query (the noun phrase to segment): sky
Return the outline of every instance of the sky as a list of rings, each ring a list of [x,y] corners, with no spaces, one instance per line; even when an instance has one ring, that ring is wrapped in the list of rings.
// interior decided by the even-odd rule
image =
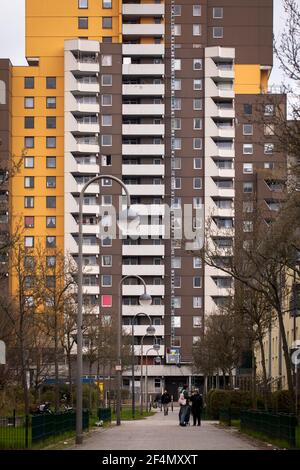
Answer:
[[[26,65],[24,54],[25,46],[24,42],[25,32],[24,18],[25,4],[25,0],[0,0],[0,58],[10,58],[14,65]],[[274,0],[274,29],[275,37],[278,37],[284,23],[284,11],[282,5],[282,0]],[[275,59],[274,62],[274,66],[270,81],[270,84],[280,85],[284,79],[282,71],[280,69]],[[297,1],[300,6],[300,0]]]

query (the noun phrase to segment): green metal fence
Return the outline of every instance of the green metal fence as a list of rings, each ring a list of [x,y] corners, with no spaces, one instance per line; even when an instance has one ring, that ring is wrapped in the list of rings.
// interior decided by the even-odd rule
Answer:
[[[228,425],[226,426],[231,426],[232,422],[232,420],[239,420],[240,418],[241,412],[240,408],[230,407],[231,408],[226,408],[220,409],[219,414],[219,421],[223,424]]]
[[[45,415],[40,415],[32,416],[32,445],[43,440],[71,431],[75,431],[76,427],[76,412],[72,410],[67,412]],[[84,409],[83,414],[83,430],[88,429],[89,425],[89,411]]]
[[[111,412],[111,408],[99,408],[97,413],[98,419],[104,422],[111,422],[111,417],[112,413]]]
[[[241,411],[241,431],[253,431],[261,434],[267,437],[287,442],[292,447],[296,447],[296,435],[297,419],[295,415],[282,413],[271,413],[262,411],[250,410],[245,411]]]
[[[15,415],[10,417],[0,417],[0,449],[25,449],[30,447],[31,442],[31,438],[30,417],[19,417]]]

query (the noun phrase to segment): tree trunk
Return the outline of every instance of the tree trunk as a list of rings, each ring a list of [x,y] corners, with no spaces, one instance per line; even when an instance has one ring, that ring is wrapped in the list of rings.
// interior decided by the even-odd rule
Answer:
[[[89,365],[89,409],[91,414],[92,408],[92,384],[91,380],[92,370],[92,363],[90,360]]]
[[[57,314],[55,311],[54,316],[55,314],[54,323],[54,345],[55,359],[54,357],[55,365],[55,412],[59,412],[59,379],[58,350],[58,335],[57,318]]]
[[[281,306],[278,306],[277,311],[279,325],[279,329],[282,337],[282,345],[284,356],[285,361],[288,389],[290,401],[292,408],[293,411],[295,407],[295,397],[293,381],[291,363],[289,351],[286,335],[285,326],[284,328],[283,314],[281,308]]]
[[[256,378],[257,380],[256,371],[256,360],[254,352],[254,345],[252,348],[252,371],[253,369],[252,378],[252,406],[255,411],[257,408],[257,397]]]
[[[264,404],[265,410],[268,410],[269,406],[269,401],[270,397],[269,390],[267,374],[265,352],[263,342],[263,335],[262,335],[259,330],[259,335],[258,340],[260,348],[261,353],[261,357],[263,374],[263,388]]]
[[[67,354],[68,373],[68,377],[69,385],[68,389],[69,389],[70,404],[73,408],[73,389],[72,378],[72,374],[71,355],[71,350],[69,347]]]

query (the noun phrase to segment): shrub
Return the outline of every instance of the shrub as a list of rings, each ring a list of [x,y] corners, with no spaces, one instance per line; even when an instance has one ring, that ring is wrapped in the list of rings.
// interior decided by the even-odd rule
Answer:
[[[229,408],[230,404],[230,394],[225,390],[215,390],[211,393],[209,402],[208,411],[212,418],[217,420],[218,418],[219,420],[219,415],[220,409],[227,408]]]
[[[293,406],[293,405],[290,400],[289,394],[287,390],[279,390],[277,391],[272,393],[271,401],[272,405],[272,407],[275,412],[290,413],[294,411]]]

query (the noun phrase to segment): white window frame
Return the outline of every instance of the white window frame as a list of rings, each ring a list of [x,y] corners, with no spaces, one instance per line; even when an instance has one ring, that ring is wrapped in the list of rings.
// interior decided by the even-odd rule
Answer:
[[[103,134],[105,135],[101,135],[101,146],[105,146],[109,147],[112,146],[112,135],[107,135]],[[104,142],[104,138],[107,138],[105,137],[110,137],[110,142],[109,144],[105,143]]]
[[[101,119],[101,125],[104,127],[108,127],[112,126],[112,115],[110,115],[102,114]],[[108,117],[107,118],[111,117],[110,118],[110,124],[105,124],[104,122],[104,118]]]
[[[201,24],[197,23],[198,24],[193,24],[193,36],[200,36],[202,35],[202,31]]]
[[[201,58],[195,58],[197,59],[193,59],[193,69],[194,71],[198,71],[202,70],[203,66],[203,62]],[[198,63],[200,67],[197,66]]]
[[[253,124],[243,124],[243,135],[247,136],[252,135],[253,135]],[[250,132],[246,132],[246,129],[248,125],[251,129],[251,131]]]
[[[194,79],[193,82],[193,89],[196,90],[200,91],[202,90],[202,86],[203,84],[202,79]],[[198,82],[200,86],[198,86],[200,87],[196,86],[197,81]]]
[[[254,148],[252,142],[251,144],[245,143],[247,144],[243,144],[243,155],[253,155],[254,151]],[[247,149],[251,151],[246,151]]]
[[[219,26],[215,27],[213,27],[213,38],[216,39],[222,39],[224,36],[224,28]]]
[[[243,174],[253,174],[253,163],[243,163]]]
[[[224,11],[223,7],[214,7],[213,10],[213,19],[223,19],[224,15]],[[221,15],[217,15],[217,11],[220,10]]]
[[[202,169],[202,158],[197,158],[199,157],[193,159],[193,169]],[[200,162],[200,166],[197,166],[196,162],[198,161]]]
[[[193,189],[199,190],[202,189],[202,178],[200,177],[196,177],[194,178],[193,179]],[[200,186],[198,186],[200,187],[196,186],[196,181],[199,180],[200,182]]]
[[[193,16],[196,17],[200,17],[202,13],[202,10],[201,5],[193,5]]]

